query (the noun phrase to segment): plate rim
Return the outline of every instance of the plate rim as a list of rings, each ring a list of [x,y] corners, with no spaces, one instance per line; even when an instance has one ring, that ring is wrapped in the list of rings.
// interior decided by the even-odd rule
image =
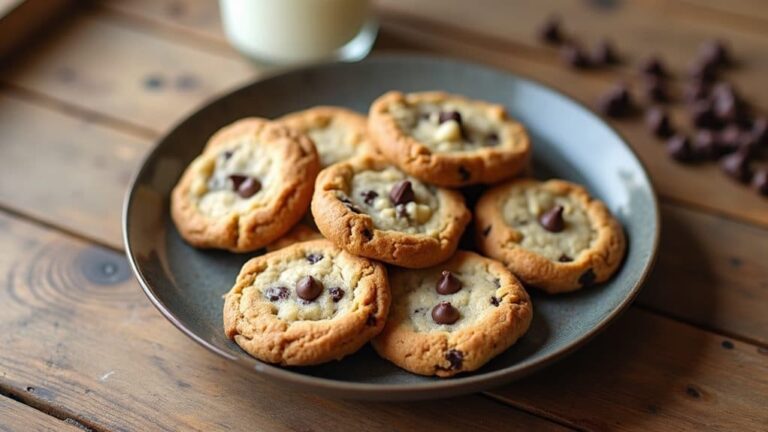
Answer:
[[[213,96],[200,103],[194,111],[175,122],[164,134],[155,141],[150,151],[142,158],[139,166],[133,174],[123,201],[122,218],[122,237],[127,259],[135,278],[150,301],[161,314],[186,336],[210,351],[264,377],[276,378],[279,382],[295,387],[320,391],[324,394],[358,399],[381,400],[408,400],[447,397],[499,386],[532,373],[566,357],[589,342],[618,318],[634,301],[656,263],[661,227],[659,203],[654,184],[645,164],[632,147],[626,137],[601,117],[590,107],[563,91],[550,86],[534,78],[489,65],[452,56],[394,52],[376,53],[358,63],[380,60],[387,62],[407,61],[426,61],[432,63],[447,63],[468,66],[510,76],[558,96],[586,111],[618,137],[622,144],[638,163],[640,170],[650,189],[654,227],[649,258],[645,263],[639,277],[621,303],[579,338],[569,342],[562,348],[536,360],[523,361],[512,366],[480,374],[474,374],[420,383],[386,384],[350,382],[303,374],[254,359],[255,366],[238,357],[232,355],[209,342],[184,325],[174,312],[162,302],[142,273],[129,241],[130,224],[129,215],[139,180],[143,175],[150,161],[154,159],[164,141],[192,117],[211,104],[231,96],[254,84],[292,74],[297,74],[312,70],[341,67],[357,63],[330,62],[290,69],[281,69],[264,74],[233,89]]]

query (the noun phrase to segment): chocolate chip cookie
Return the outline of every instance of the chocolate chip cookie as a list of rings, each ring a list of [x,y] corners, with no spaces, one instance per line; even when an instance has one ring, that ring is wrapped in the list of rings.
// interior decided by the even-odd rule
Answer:
[[[382,158],[371,156],[365,156],[332,165],[318,175],[311,207],[315,221],[321,233],[335,244],[351,253],[409,268],[421,268],[430,266],[445,260],[452,255],[471,216],[464,204],[463,198],[458,192],[426,184],[408,175]]]
[[[603,203],[591,197],[582,186],[560,180],[551,180],[543,182],[531,179],[519,179],[494,187],[482,195],[476,206],[476,236],[478,247],[483,254],[502,261],[525,283],[551,293],[567,292],[607,280],[617,269],[622,261],[626,247],[626,241],[621,225],[610,213]]]
[[[507,116],[505,108],[499,105],[468,99],[442,92],[428,92],[404,94],[393,90],[375,100],[370,109],[369,118],[369,132],[378,148],[386,157],[407,173],[428,183],[449,187],[495,183],[519,174],[528,164],[531,152],[530,140],[523,126]]]
[[[306,212],[312,196],[312,182],[319,170],[319,158],[311,140],[306,136],[283,125],[258,118],[247,118],[225,127],[211,138],[203,153],[194,160],[182,175],[171,196],[171,214],[180,234],[187,242],[196,247],[225,249],[235,252],[253,251],[268,244],[288,231]]]
[[[317,364],[341,358],[356,351],[383,329],[390,304],[390,294],[385,267],[374,261],[352,255],[336,247],[325,239],[294,244],[284,249],[254,258],[244,265],[231,291],[225,296],[223,318],[226,335],[252,356],[266,362],[292,366]]]
[[[320,106],[302,111],[289,114],[277,120],[290,127],[308,135],[313,141],[320,157],[321,167],[326,167],[333,164],[367,152],[375,152],[375,148],[370,143],[367,132],[367,118],[359,113],[340,107]]]
[[[391,310],[384,331],[371,342],[382,357],[413,373],[445,377],[478,369],[492,358],[510,347],[528,330],[532,317],[532,306],[528,295],[518,280],[503,264],[471,252],[458,251],[449,261],[427,269],[411,270],[394,268],[390,270],[390,283],[393,299]]]

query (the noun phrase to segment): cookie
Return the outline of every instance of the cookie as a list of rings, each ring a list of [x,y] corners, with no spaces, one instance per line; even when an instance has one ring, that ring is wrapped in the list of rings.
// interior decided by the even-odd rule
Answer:
[[[284,235],[278,239],[266,246],[267,253],[284,248],[293,244],[311,240],[323,239],[324,238],[320,232],[315,228],[303,222],[300,222]]]
[[[422,270],[390,269],[390,283],[393,299],[392,307],[383,332],[371,342],[380,355],[404,369],[417,374],[445,377],[478,369],[492,358],[510,347],[528,330],[532,317],[532,306],[528,295],[519,281],[503,264],[472,252],[458,251],[448,262]]]
[[[226,249],[235,252],[253,251],[266,245],[283,235],[304,215],[310,203],[314,179],[319,169],[319,159],[311,140],[306,136],[280,124],[257,118],[247,118],[225,127],[211,138],[203,153],[192,162],[182,175],[171,196],[171,215],[181,236],[194,247]]]
[[[325,169],[318,175],[311,207],[315,222],[323,235],[338,246],[354,254],[409,268],[421,268],[430,266],[447,259],[452,255],[470,218],[462,196],[458,192],[426,184],[408,175],[382,158],[373,156],[364,156],[333,165]]]
[[[320,157],[321,167],[326,167],[338,162],[369,152],[375,152],[375,148],[370,143],[367,132],[367,118],[359,113],[340,107],[320,106],[302,111],[289,114],[277,120],[288,126],[308,135],[313,141]]]
[[[410,175],[432,184],[449,187],[455,187],[476,184],[492,184],[517,175],[528,165],[531,152],[530,140],[523,126],[507,116],[505,108],[499,105],[473,100],[442,92],[403,93],[392,90],[375,100],[370,109],[369,118],[369,131],[375,144],[384,156]]]
[[[607,280],[617,269],[622,261],[627,245],[621,225],[610,213],[603,203],[591,197],[582,186],[560,180],[551,180],[543,182],[531,179],[519,179],[494,187],[482,195],[476,206],[476,238],[478,247],[483,254],[502,261],[525,283],[551,293],[567,292]]]
[[[294,244],[286,248],[251,259],[242,268],[234,286],[225,297],[223,315],[225,334],[249,354],[265,362],[293,366],[317,364],[339,359],[356,351],[383,329],[390,304],[390,292],[385,268],[379,263],[346,253],[325,239]]]

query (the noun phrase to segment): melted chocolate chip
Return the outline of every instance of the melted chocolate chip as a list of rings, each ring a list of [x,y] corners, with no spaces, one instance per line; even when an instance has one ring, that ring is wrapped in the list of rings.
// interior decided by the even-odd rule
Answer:
[[[445,355],[445,359],[449,362],[451,369],[456,370],[461,369],[463,361],[463,353],[458,350],[452,349],[447,351]]]
[[[339,199],[348,209],[354,213],[358,214],[362,212],[360,209],[356,207],[354,203],[346,197],[340,197]]]
[[[550,232],[557,233],[562,231],[565,227],[565,223],[562,214],[564,209],[561,205],[557,205],[552,208],[539,216],[539,222],[544,229]]]
[[[465,182],[469,180],[471,175],[469,171],[464,167],[460,166],[458,172],[459,170],[459,174],[461,181]]]
[[[289,296],[289,291],[287,287],[281,286],[276,287],[270,287],[265,290],[264,295],[269,301],[274,302],[280,300],[286,300]]]
[[[460,280],[451,272],[447,270],[442,270],[441,276],[436,285],[436,290],[439,294],[446,295],[452,294],[458,292],[462,288],[462,284]]]
[[[328,291],[330,296],[331,296],[332,301],[335,303],[341,300],[344,296],[345,292],[342,288],[338,287],[330,287]]]
[[[723,158],[720,162],[721,169],[730,177],[740,182],[745,183],[749,182],[752,176],[752,172],[750,166],[750,157],[749,152],[745,149],[740,149],[740,150]]]
[[[361,192],[361,197],[362,197],[365,204],[369,205],[369,206],[373,204],[374,200],[378,197],[378,193],[374,191],[370,190],[365,191]]]
[[[395,207],[396,212],[398,216],[398,217],[407,218],[408,216],[407,208],[404,204],[400,204]]]
[[[441,124],[448,121],[452,120],[461,126],[462,124],[462,118],[461,114],[457,111],[440,111],[438,118],[438,123]]]
[[[660,138],[666,138],[670,136],[675,132],[670,122],[669,117],[663,109],[654,106],[653,108],[649,109],[646,115],[645,121],[647,126],[654,135]]]
[[[261,190],[261,183],[256,179],[252,177],[237,174],[229,175],[229,178],[232,182],[233,187],[233,191],[237,192],[240,197],[244,198],[248,198],[252,196]]]
[[[565,263],[574,261],[572,260],[574,259],[565,254],[560,254],[562,255],[558,258],[558,262]]]
[[[322,293],[323,287],[321,283],[311,276],[306,276],[299,280],[296,286],[296,292],[298,297],[309,302],[313,301]]]
[[[311,264],[314,264],[323,259],[323,255],[321,254],[310,253],[310,254],[306,256],[307,261]]]
[[[593,270],[593,269],[590,268],[579,277],[578,281],[581,286],[585,287],[594,284],[595,280],[596,280],[596,276]]]
[[[372,240],[373,238],[373,234],[369,229],[365,228],[362,233],[364,237],[368,240]]]
[[[490,304],[492,304],[494,306],[498,307],[500,303],[500,301],[497,297],[493,296],[490,299]]]
[[[539,31],[539,37],[543,42],[554,45],[558,45],[562,43],[565,39],[562,33],[561,29],[561,25],[559,17],[552,16],[543,24]]]
[[[492,225],[488,225],[487,227],[482,230],[482,233],[484,237],[487,237],[491,231]]]
[[[447,324],[449,325],[455,323],[460,317],[459,311],[448,302],[439,302],[432,310],[431,315],[435,323],[440,324]]]
[[[411,182],[407,180],[402,180],[395,184],[392,188],[389,194],[390,199],[394,205],[405,204],[411,202],[415,200],[415,195],[413,191]]]

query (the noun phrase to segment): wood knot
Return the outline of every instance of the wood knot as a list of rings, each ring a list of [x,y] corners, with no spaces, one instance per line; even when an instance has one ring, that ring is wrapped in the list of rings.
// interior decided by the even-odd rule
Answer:
[[[123,257],[99,248],[93,247],[82,250],[79,254],[76,260],[76,264],[88,281],[98,285],[111,285],[123,282],[130,278],[131,272],[128,263]]]

